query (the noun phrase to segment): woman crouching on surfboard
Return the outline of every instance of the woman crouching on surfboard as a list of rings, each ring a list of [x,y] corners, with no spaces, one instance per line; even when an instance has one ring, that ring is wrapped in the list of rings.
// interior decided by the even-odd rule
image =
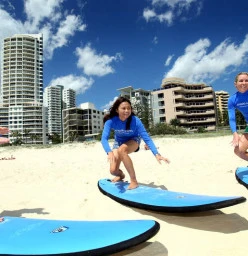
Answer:
[[[102,145],[104,149],[108,156],[108,159],[110,163],[110,173],[116,177],[111,182],[117,182],[125,178],[123,171],[119,169],[121,163],[122,161],[130,177],[130,184],[128,189],[133,189],[139,186],[137,181],[135,172],[131,158],[129,156],[130,153],[139,151],[141,137],[148,146],[156,158],[159,164],[161,160],[167,163],[169,163],[168,159],[160,155],[154,143],[148,134],[144,126],[139,118],[134,114],[132,108],[131,103],[128,98],[123,97],[119,97],[114,103],[112,107],[110,108],[109,113],[104,116],[104,127],[101,140]],[[110,134],[113,129],[115,141],[112,150],[110,147],[108,141]]]
[[[240,72],[240,73],[236,75],[234,83],[237,90],[228,100],[228,107],[229,123],[231,130],[233,134],[233,139],[231,143],[234,147],[234,153],[239,157],[244,160],[248,161],[248,151],[247,153],[248,145],[248,72]],[[247,124],[245,130],[241,136],[239,134],[237,130],[236,119],[236,110],[239,110],[243,116]]]

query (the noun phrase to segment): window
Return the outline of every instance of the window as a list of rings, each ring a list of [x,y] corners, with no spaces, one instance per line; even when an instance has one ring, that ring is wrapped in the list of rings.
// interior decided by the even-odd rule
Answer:
[[[158,104],[158,106],[164,106],[164,101],[159,101]]]
[[[160,117],[160,122],[163,123],[167,120],[166,119],[165,117]]]
[[[158,95],[158,99],[163,99],[164,98],[164,94],[163,93],[159,93]]]

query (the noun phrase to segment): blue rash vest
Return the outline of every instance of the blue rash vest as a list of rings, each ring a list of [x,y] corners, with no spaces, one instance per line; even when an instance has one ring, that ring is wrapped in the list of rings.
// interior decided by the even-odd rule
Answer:
[[[127,120],[124,121],[120,120],[119,116],[114,116],[114,117],[110,119],[105,122],[101,140],[102,145],[106,153],[108,153],[112,151],[112,150],[109,145],[108,141],[110,134],[111,130],[114,130],[114,135],[115,141],[116,141],[122,144],[126,142],[135,137],[141,137],[148,146],[154,155],[158,154],[157,148],[148,134],[145,128],[140,119],[136,116],[132,116],[132,119],[130,125],[130,130],[126,130],[126,124]]]
[[[248,91],[247,91],[243,93],[239,92],[237,92],[231,96],[228,100],[228,107],[229,123],[231,130],[233,133],[237,131],[236,124],[236,117],[235,110],[237,109],[241,112],[244,117],[247,124],[248,124]]]

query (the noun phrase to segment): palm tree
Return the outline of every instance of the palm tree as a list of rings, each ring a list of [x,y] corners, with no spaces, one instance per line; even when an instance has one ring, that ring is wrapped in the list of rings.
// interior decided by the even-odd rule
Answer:
[[[12,131],[12,137],[16,138],[15,139],[13,142],[13,145],[21,145],[23,142],[22,138],[22,134],[18,131]]]
[[[38,138],[38,135],[34,134],[36,133],[31,133],[30,136],[31,141],[32,139],[32,144],[34,144],[34,140],[35,142]]]
[[[27,140],[31,131],[27,129],[25,129],[24,128],[23,135],[25,139],[25,144],[27,144]]]
[[[152,111],[147,102],[144,102],[143,104],[139,101],[137,101],[133,103],[133,108],[135,113],[142,121],[142,122],[146,129],[149,129],[152,125],[153,122]]]
[[[78,131],[70,131],[69,134],[69,140],[70,142],[74,142],[78,137]]]

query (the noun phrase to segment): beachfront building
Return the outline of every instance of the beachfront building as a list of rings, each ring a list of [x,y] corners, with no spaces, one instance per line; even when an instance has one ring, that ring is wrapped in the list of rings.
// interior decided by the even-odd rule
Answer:
[[[223,116],[227,115],[228,107],[228,102],[229,96],[230,96],[228,92],[221,90],[222,91],[217,91],[215,92],[216,104],[217,112],[219,116],[218,117],[219,121],[222,123],[225,117]]]
[[[70,88],[66,89],[63,89],[63,104],[64,104],[63,108],[65,109],[72,108],[76,107],[76,91]]]
[[[45,109],[43,106],[43,38],[41,34],[19,34],[4,39],[2,46],[1,71],[0,104],[0,126],[7,126],[11,132],[9,136],[11,142],[17,141],[17,139],[23,143],[29,143],[42,144],[46,143]]]
[[[47,109],[47,130],[49,135],[57,134],[61,136],[62,136],[62,127],[63,129],[62,120],[63,100],[62,101],[63,95],[63,88],[65,88],[61,85],[57,85],[53,86],[49,86],[45,88],[44,93],[44,105]]]
[[[63,136],[63,122],[62,113],[63,109],[72,108],[76,107],[76,93],[74,90],[70,89],[64,89],[64,85],[50,85],[45,88],[44,93],[44,105],[47,109],[47,129],[49,136],[56,135],[54,134],[59,135],[62,140]]]
[[[126,97],[127,98],[131,101],[135,114],[142,120],[144,125],[148,128],[149,127],[153,124],[152,116],[151,103],[151,99],[152,95],[150,90],[146,90],[139,88],[140,89],[135,89],[131,86],[130,86],[118,89],[119,93],[120,91],[120,96]]]
[[[99,135],[103,128],[103,120],[104,112],[100,111],[96,109],[94,104],[89,102],[80,104],[79,108],[72,108],[63,110],[63,125],[64,129],[63,142],[81,141],[94,139],[95,137]]]
[[[75,108],[71,108],[65,109],[62,111],[63,123],[63,142],[66,143],[77,141],[83,141],[85,140],[84,135],[85,135],[83,123],[83,116],[84,114],[82,109],[74,107]]]
[[[44,106],[46,106],[47,110],[47,129],[49,136],[50,137],[56,135],[60,136],[60,137],[62,141],[63,135],[63,120],[62,113],[63,109],[75,108],[76,106],[76,96],[75,98],[76,93],[74,90],[70,89],[64,89],[64,85],[53,85],[46,87],[44,91]]]
[[[136,104],[146,105],[150,107],[151,103],[151,91],[142,89],[141,88],[137,89],[135,89],[131,86],[128,86],[118,89],[119,93],[120,91],[120,96],[122,96],[128,98],[131,102],[133,106],[138,105]]]
[[[195,84],[187,83],[182,79],[172,77],[174,78],[166,78],[162,80],[161,88],[153,90],[151,93],[152,95],[152,102],[153,118],[154,124],[164,122],[169,124],[172,119],[176,119],[180,121],[182,127],[183,127],[189,131],[196,131],[199,129],[203,129],[209,131],[216,130],[216,112],[215,95],[213,88],[203,83],[199,83]]]
[[[80,108],[83,109],[83,117],[84,123],[83,121],[85,136],[86,139],[93,139],[98,135],[99,135],[103,128],[103,122],[104,112],[96,109],[94,104],[89,102],[84,103],[80,104]]]

